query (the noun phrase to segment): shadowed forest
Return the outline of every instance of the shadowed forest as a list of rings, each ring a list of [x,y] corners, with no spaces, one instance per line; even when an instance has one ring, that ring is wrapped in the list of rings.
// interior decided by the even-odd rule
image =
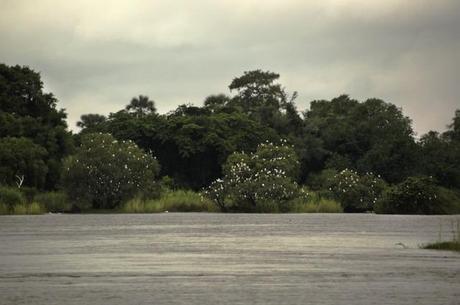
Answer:
[[[210,94],[200,106],[185,104],[166,114],[157,113],[154,101],[143,95],[135,96],[124,108],[107,116],[94,113],[82,115],[78,125],[80,132],[75,134],[68,130],[65,110],[59,109],[56,97],[51,93],[44,93],[40,74],[27,67],[0,64],[0,214],[31,214],[49,212],[115,211],[130,212],[193,211],[254,212],[367,212],[407,214],[460,214],[460,110],[456,111],[445,132],[431,131],[416,138],[410,119],[394,104],[375,98],[359,101],[345,94],[330,100],[313,100],[308,109],[298,109],[295,104],[297,92],[288,92],[278,81],[279,74],[261,70],[249,71],[229,81],[230,94]]]

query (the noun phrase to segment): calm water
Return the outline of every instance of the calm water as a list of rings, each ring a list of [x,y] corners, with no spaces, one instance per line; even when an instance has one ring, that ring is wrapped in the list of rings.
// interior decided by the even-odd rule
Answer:
[[[460,253],[418,249],[419,244],[437,240],[441,222],[446,240],[451,237],[450,224],[455,217],[353,215],[321,215],[307,214],[281,215],[169,213],[152,215],[55,215],[33,216],[0,216],[0,304],[112,304],[188,304],[196,305],[233,304],[428,304],[460,304]]]

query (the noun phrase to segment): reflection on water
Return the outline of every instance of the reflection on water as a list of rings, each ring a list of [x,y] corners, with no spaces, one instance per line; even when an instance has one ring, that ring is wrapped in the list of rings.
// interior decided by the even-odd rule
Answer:
[[[443,304],[460,304],[460,254],[452,252],[419,249],[420,244],[438,240],[440,223],[443,223],[445,239],[450,238],[450,222],[456,217],[448,216],[389,216],[365,214],[340,214],[334,215],[302,214],[266,215],[254,214],[228,214],[171,213],[148,215],[74,215],[0,216],[0,304],[233,304]]]

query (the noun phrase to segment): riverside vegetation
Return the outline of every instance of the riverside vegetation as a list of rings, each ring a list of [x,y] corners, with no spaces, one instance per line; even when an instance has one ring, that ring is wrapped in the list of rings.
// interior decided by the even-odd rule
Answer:
[[[57,99],[50,93],[44,93],[40,75],[28,67],[0,65],[0,214],[28,214],[97,211],[127,212],[131,213],[177,211],[292,213],[315,212],[368,212],[402,214],[460,214],[460,110],[456,111],[448,130],[442,133],[433,131],[416,138],[409,118],[396,105],[377,99],[370,99],[360,102],[345,95],[329,100],[312,100],[309,110],[298,111],[295,102],[298,93],[289,94],[278,82],[279,74],[259,70],[249,71],[231,81],[229,88],[234,95],[218,94],[208,96],[201,106],[185,104],[166,114],[158,114],[153,101],[143,95],[133,98],[125,108],[106,116],[86,113],[77,124],[81,131],[75,134],[68,130],[65,111],[57,109]]]
[[[441,224],[440,226],[439,235],[438,241],[436,242],[424,245],[422,247],[426,249],[443,250],[447,250],[460,252],[460,219],[455,220],[457,221],[452,221],[451,225],[452,229],[452,239],[447,241],[444,241],[442,237],[442,233],[443,229]]]

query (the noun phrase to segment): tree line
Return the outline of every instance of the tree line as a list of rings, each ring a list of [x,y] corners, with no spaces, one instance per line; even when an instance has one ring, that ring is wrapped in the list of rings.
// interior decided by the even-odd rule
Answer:
[[[275,157],[277,151],[285,151],[286,158],[297,164],[296,170],[278,182],[287,190],[291,187],[281,181],[289,181],[310,192],[317,192],[320,196],[338,199],[345,211],[363,211],[374,210],[373,203],[385,194],[386,202],[379,205],[382,210],[391,212],[398,201],[419,202],[417,187],[425,190],[434,187],[432,197],[440,190],[449,201],[455,201],[460,191],[460,110],[456,111],[445,132],[431,131],[416,139],[411,119],[403,114],[402,109],[393,104],[375,98],[359,101],[345,95],[328,100],[313,100],[307,110],[299,111],[295,103],[297,92],[290,93],[278,82],[280,74],[259,70],[249,71],[231,81],[229,85],[230,94],[216,94],[208,96],[201,106],[185,104],[166,114],[158,114],[154,101],[143,95],[133,98],[124,108],[107,116],[93,113],[82,115],[77,125],[82,130],[74,134],[67,129],[65,111],[57,108],[57,101],[53,94],[44,92],[40,74],[27,67],[2,65],[0,67],[0,184],[4,186],[18,186],[46,191],[68,188],[69,160],[81,151],[82,146],[89,147],[88,139],[98,140],[108,134],[117,142],[130,142],[159,164],[154,174],[158,180],[167,181],[170,188],[210,192],[216,181],[235,180],[229,168],[236,165],[235,158],[250,159],[259,154]],[[228,183],[225,206],[245,206],[242,198],[235,199],[240,189],[232,189]],[[413,186],[414,198],[394,199],[398,188]],[[255,162],[245,175],[249,177],[260,171],[261,163]],[[269,154],[261,148],[261,143],[270,143],[272,148]],[[433,213],[418,206],[408,212]],[[354,181],[345,190],[343,181]],[[76,175],[71,181],[75,182],[85,177]],[[258,183],[248,194],[262,188]],[[276,170],[282,171],[287,165],[279,164]],[[348,194],[352,198],[346,199],[340,192]],[[391,206],[389,197],[396,201]],[[435,204],[427,199],[426,205]],[[152,171],[145,178],[151,179]],[[269,162],[261,167],[272,166]],[[285,146],[293,151],[287,153]]]

